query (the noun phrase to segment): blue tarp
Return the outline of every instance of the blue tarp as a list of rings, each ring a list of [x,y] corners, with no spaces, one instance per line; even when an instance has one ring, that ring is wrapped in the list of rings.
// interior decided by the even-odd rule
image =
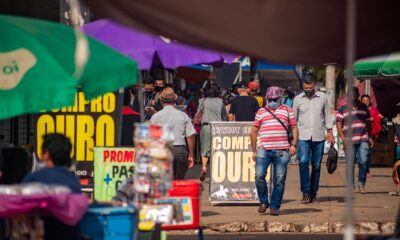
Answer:
[[[257,63],[257,71],[268,70],[295,70],[295,65],[281,64],[272,64],[265,61],[258,60]],[[250,70],[250,66],[247,65],[242,67],[242,70],[248,71]]]
[[[258,60],[257,63],[257,71],[270,70],[295,70],[295,65],[283,64],[274,64],[266,62],[267,61]],[[188,66],[188,67],[200,70],[208,71],[212,71],[212,66],[208,65],[207,65],[195,64],[197,65],[192,65]],[[250,69],[250,64],[248,63],[243,63],[244,59],[243,57],[239,59],[242,63],[242,70],[245,71],[249,71]]]

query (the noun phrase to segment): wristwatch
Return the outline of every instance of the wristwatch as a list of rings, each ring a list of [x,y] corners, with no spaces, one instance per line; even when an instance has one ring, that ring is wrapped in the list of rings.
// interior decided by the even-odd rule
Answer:
[[[297,148],[297,145],[295,144],[291,144],[291,146],[295,146],[293,147]]]

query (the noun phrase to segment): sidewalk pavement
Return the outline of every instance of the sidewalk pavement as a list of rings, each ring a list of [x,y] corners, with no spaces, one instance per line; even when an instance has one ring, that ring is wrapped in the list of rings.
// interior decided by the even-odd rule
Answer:
[[[204,188],[201,197],[201,225],[209,231],[226,232],[285,232],[342,233],[344,221],[346,194],[346,167],[345,163],[339,163],[338,168],[333,175],[328,174],[324,163],[321,170],[320,188],[318,193],[319,203],[301,204],[300,200],[302,196],[300,189],[299,170],[297,164],[289,164],[285,192],[280,216],[269,216],[269,209],[265,215],[257,213],[258,205],[219,205],[213,206],[209,201],[209,179],[203,184]],[[398,211],[400,197],[387,194],[395,189],[391,176],[391,168],[385,168],[371,168],[372,177],[367,177],[366,194],[355,193],[354,198],[354,205],[353,209],[356,225],[354,230],[358,233],[393,233],[394,225]],[[187,176],[194,178],[198,176],[199,168],[192,168]]]

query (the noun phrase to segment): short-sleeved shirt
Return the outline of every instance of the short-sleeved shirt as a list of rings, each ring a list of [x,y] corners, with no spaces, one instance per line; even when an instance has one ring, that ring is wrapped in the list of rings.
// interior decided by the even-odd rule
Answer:
[[[215,98],[208,97],[204,98],[200,98],[199,103],[197,111],[198,112],[202,110],[203,114],[202,123],[208,123],[214,121],[226,121],[227,119],[227,113],[222,99],[220,98]]]
[[[169,125],[173,127],[173,133],[175,137],[173,145],[175,146],[182,145],[186,145],[185,138],[196,134],[196,130],[194,128],[190,118],[187,114],[177,109],[171,105],[166,106],[160,111],[156,113],[151,117],[150,122],[160,124],[164,124]]]
[[[229,113],[234,115],[235,117],[235,121],[254,121],[255,115],[259,108],[259,105],[257,101],[254,97],[248,96],[239,96],[232,100],[231,108],[230,109]]]
[[[351,128],[353,129],[353,134],[351,139],[352,143],[358,143],[370,140],[369,139],[368,130],[367,126],[366,121],[370,121],[371,119],[370,113],[366,105],[360,103],[353,106],[351,114]],[[347,110],[347,106],[345,105],[338,109],[338,111],[336,115],[336,119],[337,123],[341,123],[343,127],[343,132],[345,133],[348,131],[349,127],[347,123],[347,120],[350,116]]]
[[[277,150],[288,149],[290,146],[288,139],[287,132],[280,122],[273,117],[265,108],[260,108],[255,116],[254,127],[259,128],[258,135],[259,133],[260,142],[259,147],[268,150]],[[296,120],[293,113],[293,110],[289,107],[283,104],[275,110],[268,108],[273,113],[284,123],[287,128],[289,128],[296,125]]]
[[[258,95],[254,95],[256,96],[253,96],[257,101],[259,105],[260,108],[264,106],[265,105],[264,102],[264,97]]]

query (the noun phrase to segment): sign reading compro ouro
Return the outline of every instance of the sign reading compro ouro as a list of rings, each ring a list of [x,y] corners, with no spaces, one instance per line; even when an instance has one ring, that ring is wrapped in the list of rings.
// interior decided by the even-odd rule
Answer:
[[[50,133],[58,133],[65,134],[71,141],[73,146],[71,156],[77,162],[75,174],[82,179],[86,179],[86,182],[90,184],[93,177],[93,162],[94,158],[93,147],[113,147],[117,145],[119,122],[118,118],[120,110],[118,106],[118,93],[109,93],[89,101],[85,100],[84,94],[80,92],[76,94],[74,106],[57,109],[38,115],[36,121],[36,151],[40,157],[41,151],[41,147],[43,140],[43,135]]]
[[[253,154],[251,146],[250,135],[253,122],[211,122],[211,170],[210,193],[210,199],[212,203],[236,202],[247,201],[253,202],[258,201],[257,192],[255,186],[255,163],[252,158]],[[270,169],[268,169],[268,173],[266,178],[268,184],[270,181]]]
[[[94,199],[98,201],[110,201],[116,194],[118,188],[126,179],[134,174],[136,165],[135,154],[135,148],[117,148],[99,147],[95,147],[94,150]]]

